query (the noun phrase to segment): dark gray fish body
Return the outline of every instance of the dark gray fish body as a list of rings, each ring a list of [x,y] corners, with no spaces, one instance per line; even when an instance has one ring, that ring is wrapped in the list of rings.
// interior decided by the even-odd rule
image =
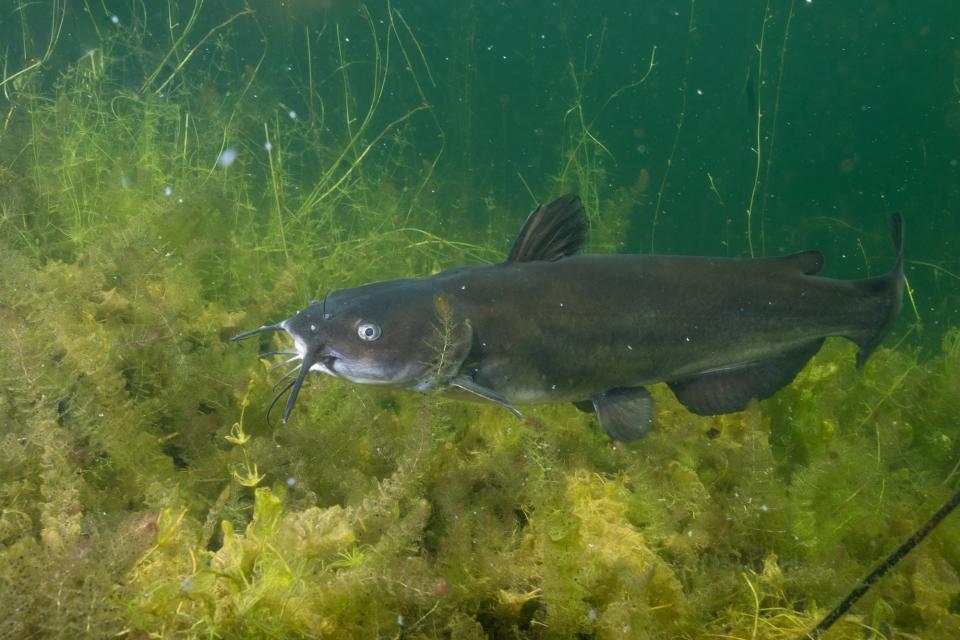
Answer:
[[[766,398],[790,381],[829,336],[845,337],[859,344],[858,366],[875,348],[899,311],[902,289],[901,222],[894,219],[898,258],[892,272],[876,278],[845,281],[816,276],[823,263],[819,252],[755,259],[618,255],[574,255],[585,240],[586,223],[578,198],[567,196],[531,213],[506,263],[462,268],[419,279],[390,281],[334,292],[286,321],[260,330],[284,329],[293,337],[304,363],[287,406],[286,417],[308,369],[358,382],[421,390],[439,388],[450,393],[497,402],[518,413],[513,404],[571,402],[596,413],[606,432],[614,439],[630,441],[648,430],[653,405],[644,385],[666,381],[683,404],[700,415],[739,411],[753,398]]]
[[[764,260],[742,260],[614,255],[586,255],[556,261],[497,265],[434,278],[437,288],[471,323],[479,343],[471,353],[477,369],[477,382],[517,402],[579,401],[591,398],[597,390],[685,379],[703,372],[740,367],[800,348],[826,336],[844,336],[863,343],[877,331],[878,318],[888,318],[897,304],[854,283],[807,275],[808,255]]]

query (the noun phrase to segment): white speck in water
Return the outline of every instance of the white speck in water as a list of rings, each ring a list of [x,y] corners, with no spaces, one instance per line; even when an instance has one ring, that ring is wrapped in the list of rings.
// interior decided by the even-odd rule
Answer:
[[[227,147],[222,151],[217,159],[217,164],[222,168],[226,168],[232,165],[238,156],[238,150],[234,147]]]
[[[186,576],[180,583],[180,589],[185,592],[189,592],[193,590],[194,584],[191,576]]]
[[[273,146],[271,142],[267,140],[264,144],[264,149],[268,152],[272,150]]]
[[[697,95],[701,96],[703,95],[703,91],[701,89],[697,89],[696,91]]]
[[[296,484],[296,480],[295,478],[291,476],[286,481],[286,483],[289,488],[293,488]]]
[[[173,190],[171,186],[165,186],[163,190],[163,195],[168,197],[172,195],[173,194]]]
[[[344,40],[345,42],[349,43],[350,41],[349,37],[345,37]]]
[[[292,109],[288,111],[288,114],[289,118],[294,119],[298,118],[297,117],[296,111],[292,110]]]
[[[687,536],[692,538],[693,534],[693,532],[692,530],[688,530],[687,532]]]
[[[557,385],[556,384],[552,384],[551,387],[552,390],[556,390],[557,389]]]
[[[466,290],[466,285],[461,285],[461,290]]]
[[[317,325],[313,324],[311,324],[310,327],[311,332],[316,332],[317,330]]]
[[[97,416],[101,418],[105,417],[105,413],[103,412],[98,412]]]
[[[760,507],[759,507],[762,512],[767,512],[769,509],[768,505],[765,504],[761,504]]]
[[[564,303],[560,303],[559,305],[562,309],[564,307]]]
[[[110,19],[113,24],[119,24],[120,20],[118,16],[116,15],[112,15]]]
[[[181,197],[177,199],[178,204],[182,204],[184,201],[182,197]]]
[[[124,175],[120,179],[120,184],[122,188],[127,189],[132,187],[132,180],[128,176]]]
[[[597,613],[595,609],[591,608],[588,612],[587,616],[588,618],[591,622],[596,621],[597,617]]]
[[[397,622],[398,626],[404,626],[404,619],[402,615],[403,614],[398,614],[397,618]]]
[[[692,341],[691,340],[690,337],[685,337],[685,341],[688,342]]]
[[[627,344],[627,349],[632,351],[633,349],[632,345]]]

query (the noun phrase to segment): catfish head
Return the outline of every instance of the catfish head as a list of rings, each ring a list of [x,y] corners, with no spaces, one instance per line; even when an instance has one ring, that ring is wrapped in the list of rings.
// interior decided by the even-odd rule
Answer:
[[[281,387],[267,412],[289,391],[281,419],[286,422],[295,404],[304,380],[311,370],[357,383],[388,386],[425,391],[442,384],[455,375],[471,349],[472,333],[468,320],[457,321],[449,302],[435,291],[435,285],[425,280],[406,279],[383,282],[333,292],[282,322],[261,327],[235,336],[234,341],[269,331],[284,331],[293,339],[294,351],[273,352],[265,355],[287,355],[292,356],[282,364],[300,362],[277,383],[279,387],[288,377],[297,376]]]

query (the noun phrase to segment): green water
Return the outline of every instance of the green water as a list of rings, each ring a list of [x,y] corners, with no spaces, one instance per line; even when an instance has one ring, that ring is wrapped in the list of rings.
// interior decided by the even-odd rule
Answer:
[[[481,2],[222,1],[33,3],[5,0],[0,9],[0,638],[91,637],[238,638],[800,638],[956,490],[960,471],[960,332],[956,329],[960,295],[960,5],[948,2],[717,1]],[[524,423],[500,408],[311,378],[288,425],[264,417],[282,370],[256,352],[289,347],[279,336],[237,344],[230,335],[284,318],[330,290],[502,259],[529,209],[566,191],[579,193],[591,218],[590,251],[761,257],[816,247],[826,255],[825,276],[851,278],[884,272],[891,265],[890,214],[905,216],[908,295],[894,331],[862,370],[854,369],[854,345],[831,341],[789,387],[740,413],[710,418],[691,415],[660,384],[652,432],[637,443],[612,446],[592,418],[568,406],[530,407]],[[960,516],[953,514],[827,633],[830,638],[960,638]]]

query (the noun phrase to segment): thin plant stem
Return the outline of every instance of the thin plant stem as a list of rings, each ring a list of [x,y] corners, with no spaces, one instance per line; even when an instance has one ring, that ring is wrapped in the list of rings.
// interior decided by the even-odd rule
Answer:
[[[746,213],[746,235],[747,245],[750,257],[754,257],[755,253],[753,241],[753,218],[754,208],[759,188],[762,163],[762,125],[763,109],[762,105],[763,65],[763,55],[766,31],[767,25],[770,19],[769,4],[768,0],[764,8],[759,41],[757,45],[757,83],[756,99],[755,146],[753,150],[756,158],[754,176]]]
[[[760,229],[761,254],[766,255],[765,239],[765,216],[773,158],[781,94],[789,34],[792,21],[794,16],[795,0],[791,0],[788,14],[784,30],[782,45],[780,50],[778,76],[775,91],[774,103],[769,133],[769,141],[767,149],[766,164],[763,180],[763,189],[760,200],[760,209],[759,213]]]
[[[5,97],[9,98],[6,85],[19,77],[43,66],[50,58],[59,39],[66,13],[66,6],[59,0],[54,0],[51,9],[51,29],[46,49],[43,55],[32,63],[10,75],[6,75],[6,69],[4,69],[4,76],[0,83],[4,90]],[[26,40],[26,19],[23,15],[24,6],[22,2],[18,8],[23,22],[22,32],[23,38],[23,51],[25,56],[27,51]]]
[[[289,262],[290,257],[289,255],[285,233],[283,211],[281,199],[282,186],[278,166],[280,164],[279,149],[276,149],[278,156],[275,161],[274,154],[275,147],[272,143],[268,125],[264,122],[264,132],[269,165],[271,186],[273,194],[274,208],[280,235],[282,249],[285,259]],[[279,124],[274,125],[279,129]]]
[[[669,176],[676,154],[685,119],[688,89],[688,75],[690,60],[691,35],[694,31],[695,0],[691,0],[688,27],[688,31],[685,48],[684,68],[681,83],[681,104],[678,116],[671,148],[658,189],[651,223],[650,246],[649,253],[655,253],[656,230],[662,210],[664,195]]]

